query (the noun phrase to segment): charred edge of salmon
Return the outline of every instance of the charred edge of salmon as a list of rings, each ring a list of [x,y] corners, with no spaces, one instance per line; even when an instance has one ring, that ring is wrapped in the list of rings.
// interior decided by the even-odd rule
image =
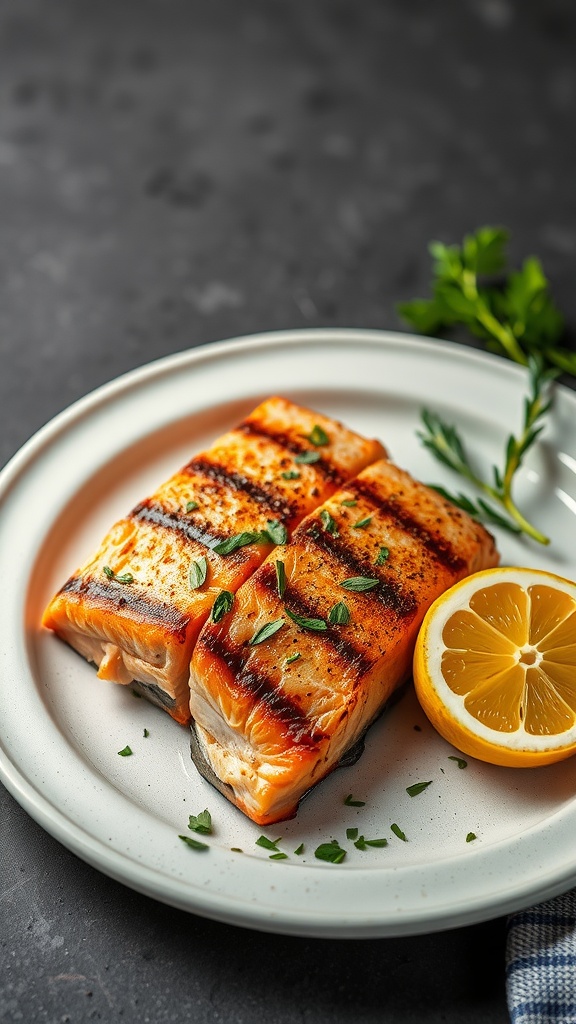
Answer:
[[[399,616],[403,618],[411,616],[416,612],[418,603],[414,594],[410,591],[404,590],[400,584],[395,581],[382,579],[382,575],[377,572],[377,567],[372,563],[359,559],[356,554],[352,543],[348,543],[342,538],[323,530],[319,524],[315,523],[311,526],[307,526],[304,531],[306,535],[317,547],[330,554],[343,566],[344,571],[348,572],[353,576],[363,576],[379,580],[379,585],[365,594],[368,599],[376,599]]]
[[[249,419],[238,426],[237,431],[249,435],[262,437],[293,455],[299,455],[310,450],[308,446],[300,444],[292,437],[281,432],[270,429],[260,422],[254,422]],[[339,472],[335,466],[321,456],[318,460],[313,463],[313,468],[317,470],[337,487],[345,482],[346,477]]]
[[[99,604],[104,609],[114,611],[120,614],[130,612],[151,624],[159,626],[169,631],[181,643],[185,643],[189,618],[173,606],[166,603],[152,600],[137,590],[132,589],[133,584],[123,585],[96,579],[90,576],[82,576],[74,575],[64,584],[59,593],[76,595]]]
[[[232,785],[224,782],[217,776],[203,750],[196,731],[194,720],[191,724],[190,752],[192,761],[201,776],[232,804],[238,806],[236,796]],[[367,734],[376,721],[396,704],[406,691],[408,683],[406,682],[393,692],[386,703],[371,722],[366,726],[362,733],[341,756],[338,762],[329,769],[328,775],[341,768],[353,767],[364,753]],[[317,789],[317,781],[307,789],[299,799],[296,809],[280,820],[288,820],[295,817],[302,801]]]
[[[466,562],[454,549],[450,543],[436,536],[411,515],[400,502],[392,498],[382,498],[377,489],[371,486],[370,482],[356,478],[348,486],[352,492],[364,498],[378,510],[398,524],[404,532],[418,540],[436,560],[453,572],[459,572],[466,566]]]
[[[324,737],[322,733],[309,731],[311,724],[298,706],[286,696],[264,672],[250,670],[246,666],[246,662],[239,649],[229,646],[221,635],[210,629],[204,631],[201,642],[208,651],[225,664],[233,676],[235,685],[241,687],[254,701],[263,704],[267,714],[283,727],[288,737],[293,743],[309,748],[315,747]]]
[[[283,496],[270,487],[264,487],[242,474],[229,470],[219,463],[211,461],[205,458],[198,457],[193,459],[184,467],[183,472],[189,475],[197,475],[202,476],[220,489],[226,489],[245,494],[255,502],[284,520],[292,520],[297,514],[297,508]]]
[[[211,547],[219,542],[228,538],[228,534],[216,532],[203,522],[199,522],[197,516],[192,518],[189,513],[172,511],[168,511],[161,505],[151,499],[147,499],[135,506],[127,517],[137,522],[143,522],[182,534],[187,540],[196,541],[207,547]]]
[[[328,625],[326,630],[314,633],[314,637],[317,642],[327,644],[338,654],[347,665],[354,668],[360,677],[372,668],[372,662],[350,642],[343,637],[340,631],[332,628]],[[287,584],[284,595],[284,604],[287,609],[295,614],[307,618],[313,618],[320,617],[319,609],[302,595],[293,584]],[[274,567],[269,563],[265,563],[261,568],[257,578],[260,585],[272,594],[276,594],[277,583]]]
[[[191,726],[190,751],[192,761],[201,776],[232,803],[236,805],[236,797],[232,786],[224,782],[216,775],[203,751],[198,738],[194,721],[192,721]]]
[[[176,700],[165,691],[155,684],[147,683],[135,679],[130,683],[130,688],[144,697],[152,703],[165,710],[172,711],[176,706]],[[189,716],[186,719],[187,722]]]

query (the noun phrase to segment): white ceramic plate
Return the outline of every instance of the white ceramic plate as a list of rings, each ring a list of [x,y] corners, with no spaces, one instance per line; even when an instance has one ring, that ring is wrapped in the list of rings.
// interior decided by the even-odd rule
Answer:
[[[195,453],[266,397],[277,392],[345,421],[355,430],[382,438],[396,461],[424,480],[460,486],[422,447],[417,436],[420,408],[426,404],[460,427],[481,466],[500,460],[506,433],[519,429],[525,374],[513,364],[445,343],[371,331],[322,330],[279,333],[209,346],[159,361],[105,386],[64,412],[32,439],[0,475],[0,667],[0,775],[11,793],[46,830],[87,862],[129,886],[175,906],[224,921],[265,930],[320,936],[385,936],[432,931],[487,919],[547,898],[576,884],[576,759],[539,770],[501,769],[470,760],[464,770],[449,756],[458,753],[432,732],[410,692],[371,729],[363,757],[354,767],[339,769],[304,801],[295,820],[266,831],[290,857],[276,862],[255,841],[262,832],[198,776],[189,758],[188,732],[128,689],[97,680],[93,668],[39,625],[42,610],[54,592],[99,541],[107,527]],[[518,496],[525,512],[553,537],[548,549],[499,533],[503,562],[546,568],[576,579],[576,394],[559,387],[546,431],[518,480]],[[209,808],[215,827],[206,852],[194,852],[177,838],[187,831],[188,815]],[[349,851],[339,867],[314,859],[316,845],[334,837]],[[346,838],[346,827],[356,827],[368,838],[387,837],[387,848],[358,851]],[[417,798],[405,792],[412,783],[433,780]],[[344,805],[348,793],[366,804],[360,808]],[[390,831],[396,822],[408,838],[404,843]],[[127,743],[134,752],[132,757],[117,756]]]

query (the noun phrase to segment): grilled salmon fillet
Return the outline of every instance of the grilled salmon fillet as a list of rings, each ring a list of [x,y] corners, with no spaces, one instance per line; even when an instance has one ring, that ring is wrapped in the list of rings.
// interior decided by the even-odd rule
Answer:
[[[358,741],[397,688],[410,677],[415,640],[425,612],[437,596],[462,577],[499,562],[492,536],[474,520],[385,458],[371,465],[304,519],[287,545],[276,548],[237,593],[233,608],[217,623],[207,622],[198,639],[191,664],[192,755],[201,772],[249,817],[262,826],[293,816],[302,795],[331,771]]]
[[[217,440],[210,449],[198,455],[110,529],[95,554],[71,576],[49,604],[42,622],[98,667],[98,677],[123,684],[130,684],[181,723],[189,722],[189,662],[198,633],[215,605],[215,618],[239,586],[252,574],[279,540],[283,541],[308,512],[385,451],[379,442],[366,439],[329,418],[276,396],[259,405],[241,424]]]

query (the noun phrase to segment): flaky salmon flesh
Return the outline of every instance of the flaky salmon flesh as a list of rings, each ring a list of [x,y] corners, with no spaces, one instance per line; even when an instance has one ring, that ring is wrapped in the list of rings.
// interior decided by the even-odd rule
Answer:
[[[210,449],[198,455],[110,529],[95,554],[71,576],[49,604],[42,622],[97,667],[99,678],[132,686],[185,725],[189,720],[189,665],[193,647],[201,628],[213,611],[225,606],[219,596],[228,594],[228,600],[269,554],[277,541],[289,535],[303,517],[384,452],[381,444],[358,435],[332,419],[276,396],[260,404],[244,421],[216,441]]]
[[[476,521],[385,458],[365,469],[301,522],[288,545],[276,548],[237,592],[233,607],[218,623],[206,622],[193,653],[190,686],[194,757],[201,771],[252,820],[265,826],[293,816],[303,795],[331,771],[363,735],[395,690],[410,677],[416,636],[426,611],[442,592],[468,574],[497,564],[499,559],[492,536]]]

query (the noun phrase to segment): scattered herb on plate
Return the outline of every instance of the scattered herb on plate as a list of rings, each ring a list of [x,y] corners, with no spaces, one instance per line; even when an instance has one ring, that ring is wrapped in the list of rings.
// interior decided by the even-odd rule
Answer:
[[[430,786],[433,780],[429,780],[431,781],[417,783],[407,787],[406,791],[411,798],[418,795]]]
[[[125,757],[130,756],[134,753],[133,752],[129,745],[126,745],[122,750],[118,751],[119,756]]]
[[[320,860],[335,864],[341,863],[346,858],[346,851],[341,847],[335,838],[329,842],[320,844],[315,850],[315,857]]]
[[[211,834],[212,830],[211,813],[206,809],[197,815],[189,815],[189,821],[188,828],[193,831],[203,834]]]

